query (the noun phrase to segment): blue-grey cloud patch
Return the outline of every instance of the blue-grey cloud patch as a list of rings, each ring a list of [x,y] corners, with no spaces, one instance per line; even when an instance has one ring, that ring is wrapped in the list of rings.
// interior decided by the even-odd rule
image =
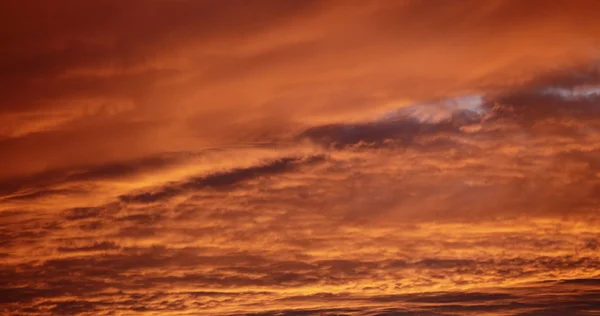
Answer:
[[[424,144],[418,141],[420,137],[437,136],[444,140],[444,137],[456,135],[461,133],[460,126],[479,121],[479,116],[471,112],[455,113],[452,117],[435,123],[423,122],[415,118],[404,117],[371,122],[351,124],[334,124],[310,128],[299,135],[299,139],[306,139],[325,146],[341,149],[348,146],[363,145],[369,147],[380,147],[384,146],[397,147],[408,147],[429,149],[444,145],[443,141],[435,141]],[[451,142],[446,137],[446,141]]]

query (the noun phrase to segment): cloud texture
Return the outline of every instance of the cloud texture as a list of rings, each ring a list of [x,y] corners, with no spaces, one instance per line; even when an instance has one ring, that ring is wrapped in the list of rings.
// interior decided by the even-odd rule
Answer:
[[[4,45],[0,58],[0,313],[10,315],[600,315],[600,104],[600,26],[597,1],[462,1],[439,3],[423,1],[219,1],[165,0],[92,2],[63,0],[59,1],[4,1],[0,6],[0,36]]]

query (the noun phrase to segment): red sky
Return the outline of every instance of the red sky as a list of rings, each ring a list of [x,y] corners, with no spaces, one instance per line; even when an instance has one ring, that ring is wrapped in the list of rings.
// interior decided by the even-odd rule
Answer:
[[[469,0],[454,1],[264,0],[9,0],[0,2],[0,302],[0,313],[7,315],[600,315],[600,27],[599,1]]]

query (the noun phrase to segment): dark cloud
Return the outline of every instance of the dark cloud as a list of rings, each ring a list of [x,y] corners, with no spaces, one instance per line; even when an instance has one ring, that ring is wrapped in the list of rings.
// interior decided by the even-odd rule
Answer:
[[[79,194],[85,191],[80,190],[66,189],[55,189],[57,190],[49,189],[43,189],[34,192],[20,195],[12,196],[4,199],[10,201],[24,201],[33,200],[46,197],[53,196],[71,196]]]
[[[571,279],[569,280],[565,280],[560,282],[561,284],[570,285],[590,286],[594,287],[600,285],[600,279]]]
[[[78,314],[108,310],[154,311],[185,310],[193,301],[177,301],[183,296],[192,298],[203,308],[210,308],[203,303],[204,298],[211,300],[219,298],[223,304],[228,297],[257,296],[273,297],[273,292],[242,292],[236,293],[215,291],[186,293],[174,291],[147,293],[146,289],[150,286],[161,288],[168,287],[190,286],[232,288],[255,287],[280,287],[324,284],[342,276],[338,272],[348,272],[341,280],[361,277],[359,270],[369,271],[381,267],[381,263],[339,262],[335,261],[317,262],[310,265],[300,262],[271,262],[266,259],[242,253],[216,257],[199,255],[202,249],[187,249],[177,250],[161,248],[141,249],[124,249],[126,254],[105,254],[90,258],[54,259],[39,265],[20,265],[17,270],[5,267],[0,272],[0,278],[6,286],[1,289],[3,302],[9,304],[52,299],[76,292],[89,298],[85,300],[50,303],[57,312]],[[355,307],[315,309],[293,308],[260,313],[247,313],[248,315],[325,314],[373,315],[421,313],[427,315],[473,312],[500,312],[528,315],[527,311],[544,311],[557,310],[584,313],[597,307],[598,293],[581,287],[578,294],[557,299],[541,295],[535,287],[504,288],[493,292],[436,292],[395,295],[362,295],[353,293],[303,295],[285,298],[282,302],[307,304],[324,303],[339,303]],[[146,269],[152,268],[164,271],[196,268],[201,266],[248,267],[247,271],[237,270],[235,276],[230,273],[236,270],[214,270],[209,273],[184,272],[173,275],[140,273]],[[555,285],[551,290],[561,293],[573,286],[594,285],[597,280],[583,279],[559,281],[547,280]],[[92,246],[60,250],[68,252],[85,252],[99,250],[116,249],[116,245],[108,243],[98,243]],[[14,287],[33,278],[43,278],[52,289],[34,287],[33,285]],[[531,268],[530,262],[510,262],[490,264],[490,267],[503,266]],[[126,292],[113,293],[111,298],[93,298],[116,288]],[[329,276],[315,274],[319,267],[329,267],[335,269],[326,272]],[[453,273],[465,275],[478,269],[470,267]],[[126,274],[129,282],[125,285],[119,281]],[[8,310],[17,311],[22,307],[14,306]],[[262,270],[258,268],[267,265],[268,269]],[[90,281],[100,276],[102,280]],[[76,274],[79,278],[68,278]],[[558,267],[553,265],[552,271]]]
[[[308,309],[286,310],[281,310],[269,312],[249,313],[240,312],[241,315],[252,316],[297,316],[320,315],[326,316],[341,315],[350,315],[361,312],[361,309],[343,308],[324,308],[322,309]]]
[[[81,314],[85,312],[89,313],[90,312],[98,312],[102,306],[109,305],[102,302],[74,301],[69,301],[59,302],[53,307],[49,311],[55,314],[66,315],[76,315]]]
[[[600,94],[592,95],[573,100],[569,100],[564,98],[559,95],[543,93],[542,91],[527,91],[525,92],[516,92],[509,95],[503,96],[494,101],[502,105],[496,109],[496,114],[501,117],[513,119],[528,125],[547,119],[577,119],[584,122],[600,118],[600,111],[597,106],[600,101]]]
[[[95,218],[102,214],[103,210],[103,208],[93,207],[85,207],[81,208],[75,208],[67,212],[64,217],[68,220],[79,220],[84,219]]]
[[[182,193],[210,188],[216,189],[225,188],[229,188],[249,180],[257,179],[261,177],[271,176],[295,171],[304,166],[308,166],[325,160],[325,156],[314,156],[310,157],[288,157],[266,163],[262,165],[245,168],[234,169],[229,171],[216,173],[206,176],[199,177],[180,183],[176,183],[164,186],[153,192],[142,193],[130,195],[124,195],[120,197],[121,201],[131,203],[151,203],[171,198]]]
[[[460,145],[451,141],[446,137],[462,133],[460,127],[464,125],[479,122],[481,118],[477,113],[470,111],[459,111],[448,118],[434,123],[422,122],[415,118],[405,117],[393,119],[386,119],[375,122],[348,124],[336,124],[312,127],[299,135],[299,139],[308,139],[319,144],[335,148],[343,148],[348,146],[359,145],[370,147],[380,147],[385,146],[422,148],[429,149],[439,147],[455,147]],[[442,139],[427,142],[419,138],[438,136]]]
[[[495,113],[492,119],[501,119],[518,122],[528,127],[536,123],[540,123],[549,119],[558,120],[569,120],[573,123],[597,125],[600,118],[600,110],[598,106],[600,102],[600,72],[596,63],[591,66],[571,68],[567,70],[555,71],[539,77],[522,86],[516,87],[490,98],[485,106]],[[553,121],[550,127],[542,131],[546,134],[561,130],[560,122]]]
[[[475,262],[468,260],[454,260],[434,259],[425,259],[415,263],[419,266],[421,266],[434,269],[438,268],[442,268],[461,267],[473,265]]]
[[[470,303],[482,301],[502,301],[518,299],[516,298],[518,297],[507,293],[437,293],[432,295],[427,295],[427,294],[417,297],[412,297],[407,300],[411,302],[430,303]]]
[[[565,88],[570,89],[585,85],[596,85],[600,84],[600,65],[597,63],[587,63],[577,66],[570,67],[566,69],[554,69],[554,71],[547,72],[538,76],[528,83],[526,89],[531,90],[542,90],[546,88]]]
[[[58,250],[60,252],[67,252],[65,253],[74,252],[90,252],[99,251],[114,250],[119,249],[119,246],[113,242],[97,242],[92,245],[88,246],[78,247],[59,247]]]
[[[156,170],[175,165],[176,163],[180,162],[186,158],[191,158],[195,154],[182,152],[183,153],[168,153],[155,156],[145,157],[135,160],[124,162],[118,162],[92,167],[88,169],[70,174],[66,179],[66,181],[86,181],[105,180],[132,176],[141,174],[149,171]]]
[[[593,315],[597,314],[600,308],[600,302],[596,300],[589,300],[584,298],[584,300],[565,301],[561,301],[557,303],[551,304],[548,306],[537,308],[531,308],[531,310],[515,314],[519,316],[525,316],[542,315],[547,316],[570,315],[580,316],[589,315]]]
[[[8,198],[12,200],[26,200],[57,195],[66,195],[70,194],[85,193],[83,185],[79,190],[71,189],[48,189],[48,187],[60,185],[76,185],[80,183],[120,179],[166,168],[177,164],[188,159],[193,158],[195,154],[187,152],[181,152],[179,153],[167,153],[125,161],[119,161],[97,165],[79,166],[72,166],[68,168],[45,171],[37,174],[10,178],[0,181],[0,194],[5,195],[16,195]],[[19,194],[20,190],[28,193]]]
[[[0,289],[0,300],[3,304],[10,303],[27,303],[35,299],[41,298],[45,298],[54,297],[63,294],[59,291],[57,291],[50,289],[41,289],[29,288],[17,287],[13,288],[9,287],[4,287]]]
[[[425,294],[413,294],[390,296],[378,296],[367,298],[349,296],[345,297],[339,297],[342,301],[351,302],[360,302],[366,306],[354,309],[312,309],[280,310],[264,313],[248,313],[244,315],[330,315],[337,315],[462,315],[466,313],[488,313],[518,315],[593,315],[598,309],[598,295],[593,293],[556,298],[552,294],[547,297],[536,292],[534,287],[524,292],[516,288],[507,288],[498,293],[473,292],[469,293],[450,293],[436,292]],[[373,302],[381,302],[392,303],[393,307],[384,308],[378,307],[372,307]],[[326,301],[335,301],[337,297],[321,297]],[[520,292],[518,296],[510,292]]]
[[[119,221],[130,222],[134,222],[135,224],[148,225],[159,222],[164,218],[159,214],[134,214],[132,215],[131,215],[120,217],[115,220]]]
[[[27,244],[28,243],[34,243],[40,240],[49,234],[48,231],[32,229],[23,229],[19,230],[15,229],[10,229],[2,228],[0,231],[0,246],[8,248],[10,246]]]
[[[576,123],[580,125],[597,125],[600,114],[597,104],[600,100],[599,84],[597,66],[571,68],[567,71],[558,71],[549,73],[521,86],[513,87],[496,94],[491,94],[485,97],[480,109],[461,109],[462,102],[468,102],[467,97],[435,101],[441,104],[445,102],[455,102],[458,107],[445,117],[434,121],[423,120],[404,111],[376,121],[353,123],[338,123],[311,127],[297,136],[298,139],[307,139],[325,146],[340,149],[348,146],[383,147],[408,147],[427,150],[454,148],[460,150],[463,145],[451,139],[458,136],[468,138],[463,128],[472,125],[480,125],[485,129],[478,133],[492,137],[509,137],[509,135],[496,134],[486,129],[497,123],[517,123],[522,127],[530,128],[534,124],[549,120],[571,120],[566,123]],[[561,126],[561,122],[553,122],[542,133],[572,132],[570,136],[582,136],[572,127]],[[415,105],[421,112],[431,108],[436,109],[436,102],[429,104]],[[523,132],[532,131],[524,128]]]

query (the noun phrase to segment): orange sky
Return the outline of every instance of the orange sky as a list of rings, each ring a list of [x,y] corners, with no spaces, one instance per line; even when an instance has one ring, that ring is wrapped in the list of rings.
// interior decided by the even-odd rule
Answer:
[[[598,1],[472,0],[451,1],[267,0],[9,0],[0,2],[0,226],[0,315],[600,315],[600,25]]]

